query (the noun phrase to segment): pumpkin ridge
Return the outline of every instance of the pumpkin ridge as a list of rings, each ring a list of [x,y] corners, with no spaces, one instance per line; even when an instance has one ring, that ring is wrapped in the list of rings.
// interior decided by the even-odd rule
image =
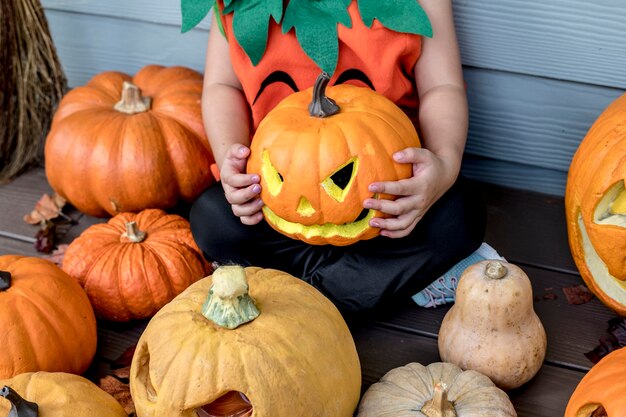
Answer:
[[[124,307],[129,314],[131,318],[136,318],[146,315],[153,315],[157,309],[155,304],[155,300],[161,300],[160,292],[156,287],[163,283],[167,290],[167,299],[173,298],[173,292],[170,284],[158,266],[163,266],[159,256],[157,255],[146,246],[140,243],[126,245],[119,259],[120,266],[125,264],[134,267],[127,270],[140,269],[140,272],[123,274],[120,270],[118,274],[118,281],[122,296]],[[130,286],[138,286],[145,290],[140,292],[143,296],[141,304],[137,303],[137,293],[131,290]],[[155,267],[159,269],[158,280],[149,278],[155,275],[148,272],[148,262],[151,263],[150,267]],[[131,285],[125,286],[122,279],[123,275],[131,279],[125,282]],[[139,263],[133,262],[134,259],[142,259]]]
[[[161,245],[168,249],[159,249],[154,247],[161,244],[161,242],[157,242],[153,240],[147,247],[157,258],[170,277],[167,281],[173,295],[179,294],[183,290],[191,284],[205,276],[202,260],[197,257],[200,254],[185,242],[175,242],[178,244],[166,244],[164,240]],[[177,268],[172,263],[167,261],[168,258],[173,258],[172,251],[176,251],[178,255],[177,263],[184,264],[189,276],[193,276],[198,277],[195,280],[187,279],[183,281],[176,278],[188,275],[175,271],[181,271]],[[160,254],[168,252],[168,256],[165,257]],[[195,260],[194,265],[189,259]]]

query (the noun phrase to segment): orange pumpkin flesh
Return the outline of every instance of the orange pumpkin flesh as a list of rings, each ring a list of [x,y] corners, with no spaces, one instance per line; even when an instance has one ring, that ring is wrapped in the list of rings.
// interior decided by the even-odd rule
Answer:
[[[618,417],[626,415],[626,378],[626,347],[612,352],[601,360],[585,375],[576,388],[569,401],[565,413],[565,417]]]
[[[381,212],[363,209],[363,201],[368,198],[392,199],[392,195],[375,195],[367,189],[370,184],[377,181],[393,181],[410,177],[412,173],[410,164],[398,164],[393,161],[391,154],[408,147],[419,147],[420,143],[415,128],[409,118],[389,100],[367,88],[344,85],[329,87],[326,94],[339,106],[339,113],[319,117],[311,116],[308,103],[326,99],[323,88],[319,88],[319,78],[314,88],[289,96],[268,114],[256,131],[251,147],[251,155],[248,162],[248,172],[260,174],[262,181],[261,197],[264,203],[263,213],[267,222],[276,230],[288,236],[313,244],[348,245],[360,240],[373,238],[379,234],[379,229],[368,226],[372,217],[383,217]]]
[[[45,146],[46,174],[52,188],[83,212],[95,216],[113,215],[123,211],[136,212],[148,207],[165,208],[174,206],[180,198],[191,202],[214,180],[209,171],[213,159],[203,127],[200,108],[202,77],[198,72],[182,67],[165,68],[153,65],[142,68],[134,78],[118,72],[105,72],[94,77],[87,85],[73,89],[62,100],[55,115]]]
[[[624,191],[624,180],[626,176],[626,161],[623,157],[626,153],[626,94],[609,106],[598,118],[581,143],[573,159],[569,170],[565,200],[569,241],[572,256],[585,282],[590,289],[601,301],[621,315],[626,315],[626,191]]]
[[[194,242],[188,222],[178,215],[169,215],[159,209],[148,209],[137,214],[123,213],[114,217],[107,223],[91,226],[69,245],[64,256],[63,269],[79,281],[86,291],[98,317],[113,321],[125,321],[150,317],[164,305],[190,285],[210,272],[210,266]]]
[[[10,282],[0,289],[0,309],[4,318],[0,321],[0,344],[2,351],[0,358],[0,378],[11,378],[19,374],[32,371],[59,371],[80,374],[88,369],[96,350],[96,322],[93,310],[85,293],[78,283],[55,265],[46,260],[15,255],[0,256],[0,270],[3,279],[10,278]]]

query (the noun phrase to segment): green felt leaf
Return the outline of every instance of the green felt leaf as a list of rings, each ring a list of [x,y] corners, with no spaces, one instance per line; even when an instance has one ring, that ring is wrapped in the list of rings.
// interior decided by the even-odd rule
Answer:
[[[190,30],[200,23],[207,15],[215,2],[212,0],[181,0],[182,23],[181,32],[184,33]]]
[[[233,13],[233,29],[235,37],[250,59],[253,65],[257,65],[264,53],[267,45],[270,17],[273,17],[278,24],[281,21],[283,12],[283,0],[230,0],[229,5],[224,8],[224,13]]]
[[[353,25],[350,16],[347,10],[348,0],[291,0],[286,8],[282,29],[284,34],[294,28],[299,43],[306,54],[325,72],[333,74],[337,64],[339,47],[338,40],[338,22],[349,28]]]
[[[371,27],[375,18],[384,26],[391,30],[398,32],[409,33],[432,37],[433,32],[429,18],[417,0],[358,0],[359,11],[366,26]]]

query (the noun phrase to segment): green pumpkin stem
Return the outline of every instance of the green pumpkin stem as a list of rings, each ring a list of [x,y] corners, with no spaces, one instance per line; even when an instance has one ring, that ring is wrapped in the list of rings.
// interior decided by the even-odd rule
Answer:
[[[442,382],[438,382],[434,388],[433,397],[428,401],[424,405],[420,411],[425,415],[429,417],[456,417],[457,415],[454,407],[447,398],[447,386]]]
[[[126,232],[121,236],[133,243],[140,243],[144,241],[147,237],[147,233],[139,229],[139,228],[135,221],[131,221],[126,223]]]
[[[256,306],[255,302],[248,293],[248,286],[245,271],[241,266],[221,266],[215,270],[212,276],[213,282],[206,300],[202,309],[202,313],[207,319],[220,326],[229,329],[234,329],[241,325],[251,321],[258,317],[260,312]]]
[[[150,110],[151,106],[151,97],[142,97],[141,90],[137,86],[127,81],[124,81],[121,97],[121,100],[114,105],[114,109],[125,114],[136,114]]]
[[[504,278],[507,274],[508,270],[505,265],[498,261],[492,261],[488,262],[485,268],[485,274],[487,278],[494,279],[500,279]]]
[[[0,271],[0,291],[5,291],[9,289],[11,285],[11,273],[7,271]]]
[[[18,393],[8,386],[4,386],[0,391],[0,395],[8,400],[11,404],[11,408],[7,417],[38,417],[38,406],[36,403],[30,402],[22,398]]]
[[[325,95],[327,86],[330,80],[330,76],[324,71],[316,80],[313,90],[313,96],[312,101],[309,105],[308,109],[311,116],[322,118],[328,117],[338,113],[341,110],[335,101]]]

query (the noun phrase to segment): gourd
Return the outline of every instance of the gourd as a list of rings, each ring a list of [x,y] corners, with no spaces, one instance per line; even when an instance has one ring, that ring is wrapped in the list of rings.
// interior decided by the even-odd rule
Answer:
[[[626,152],[626,94],[612,103],[597,119],[580,144],[569,167],[565,196],[565,204],[569,245],[573,259],[583,279],[590,290],[606,305],[622,316],[626,316],[626,265],[623,254],[626,253],[626,192],[624,182],[626,175],[626,160],[622,157]]]
[[[5,380],[0,380],[0,415],[11,417],[68,417],[128,417],[121,405],[111,396],[99,388],[92,382],[80,376],[61,372],[32,372],[21,374],[11,379]],[[8,414],[12,409],[18,414]]]
[[[247,171],[261,175],[261,198],[264,203],[263,212],[265,219],[272,228],[285,235],[312,244],[347,245],[377,236],[380,230],[369,225],[370,219],[384,215],[376,210],[363,208],[363,201],[368,198],[392,199],[391,195],[371,193],[367,188],[375,181],[394,181],[410,177],[412,173],[412,165],[395,163],[392,154],[408,147],[419,147],[420,143],[414,125],[402,110],[385,97],[367,88],[348,85],[340,85],[327,88],[329,77],[322,73],[312,89],[292,94],[279,103],[261,122],[252,141]]]
[[[213,157],[203,128],[200,105],[202,86],[202,75],[188,68],[150,65],[143,68],[132,78],[127,74],[111,71],[98,74],[85,85],[73,89],[62,100],[56,112],[45,145],[46,176],[52,188],[82,212],[99,217],[125,212],[137,212],[146,208],[172,208],[179,200],[192,201],[208,186],[214,182],[210,169]]]
[[[126,321],[151,317],[159,309],[190,285],[210,272],[211,268],[194,242],[188,221],[177,215],[168,214],[158,209],[147,209],[137,214],[122,212],[105,223],[92,225],[70,244],[64,255],[63,269],[80,283],[87,293],[97,316],[110,321]]]
[[[0,378],[10,378],[19,374],[32,371],[59,371],[80,374],[87,370],[95,354],[97,342],[96,322],[93,310],[85,293],[78,283],[54,264],[44,259],[17,255],[2,255],[0,259],[0,311],[2,315],[0,322],[0,344],[2,351],[0,358]]]
[[[622,348],[610,353],[599,361],[582,379],[577,386],[569,400],[565,413],[565,417],[620,417],[626,415],[626,380],[626,348]]]
[[[518,266],[502,261],[494,261],[484,260],[469,266],[462,274],[456,292],[456,302],[446,314],[440,328],[438,342],[440,356],[443,361],[453,363],[464,369],[475,370],[487,376],[499,387],[506,390],[518,387],[530,380],[539,370],[544,360],[547,346],[546,333],[540,320],[534,312],[532,290],[528,277]]]
[[[255,417],[295,416],[310,417],[351,417],[359,401],[361,376],[357,352],[347,325],[334,305],[309,284],[281,271],[253,267],[221,266],[210,276],[195,283],[159,311],[151,320],[140,338],[131,365],[130,386],[138,417],[184,417],[199,415],[211,415],[227,395],[245,399],[241,414],[252,412]]]
[[[517,415],[514,408],[505,392],[495,386],[489,378],[473,370],[463,371],[454,364],[438,362],[424,366],[418,363],[413,363],[391,370],[367,390],[361,401],[357,417],[513,417]]]

